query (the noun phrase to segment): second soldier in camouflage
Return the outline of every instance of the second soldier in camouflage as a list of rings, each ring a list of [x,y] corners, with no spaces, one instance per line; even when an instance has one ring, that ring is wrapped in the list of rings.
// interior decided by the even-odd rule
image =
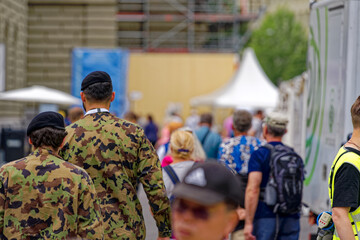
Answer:
[[[34,118],[28,128],[28,134],[35,149],[30,155],[22,159],[4,165],[0,170],[0,239],[103,239],[102,226],[99,202],[96,198],[95,188],[89,175],[79,167],[64,161],[58,156],[57,152],[66,134],[64,126],[64,120],[60,114],[53,112],[44,112]]]

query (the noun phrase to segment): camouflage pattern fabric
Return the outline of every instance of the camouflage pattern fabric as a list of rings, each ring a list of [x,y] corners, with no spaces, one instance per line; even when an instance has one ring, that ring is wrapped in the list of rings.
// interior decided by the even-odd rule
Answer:
[[[7,239],[103,239],[100,206],[98,201],[94,200],[96,195],[95,188],[88,174],[82,169],[72,164],[62,160],[50,150],[43,148],[37,148],[33,153],[22,159],[4,165],[0,170],[0,239]]]
[[[67,127],[68,134],[63,148],[60,152],[64,159],[85,169],[89,174],[94,182],[97,193],[100,199],[104,225],[105,239],[145,239],[145,228],[141,206],[136,192],[138,184],[142,183],[146,194],[161,237],[171,237],[170,216],[170,206],[165,191],[160,163],[154,148],[145,136],[143,129],[136,125],[116,117],[106,112],[87,115],[73,124]]]

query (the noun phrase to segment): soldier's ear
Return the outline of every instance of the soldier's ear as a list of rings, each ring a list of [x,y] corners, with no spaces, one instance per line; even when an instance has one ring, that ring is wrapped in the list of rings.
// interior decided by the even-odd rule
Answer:
[[[28,141],[30,145],[33,145],[31,138],[29,136]]]
[[[86,99],[84,93],[82,92],[80,92],[80,94],[82,102],[85,102]]]
[[[115,96],[115,92],[112,92],[111,101],[112,103],[114,100]]]

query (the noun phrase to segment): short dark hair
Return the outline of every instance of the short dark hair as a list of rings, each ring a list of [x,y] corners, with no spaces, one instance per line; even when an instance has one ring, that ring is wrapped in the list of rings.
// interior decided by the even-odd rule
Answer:
[[[213,117],[212,114],[208,113],[203,113],[205,114],[201,114],[200,119],[200,123],[206,123],[211,125],[213,121]]]
[[[60,147],[67,133],[65,130],[62,130],[50,127],[45,127],[34,131],[30,133],[30,138],[35,148],[37,148],[43,146],[49,146],[55,149],[56,150]]]
[[[99,82],[101,83],[96,83],[89,86],[85,89],[83,91],[87,100],[95,102],[102,101],[110,101],[112,95],[113,89],[112,84],[108,82]]]
[[[242,133],[242,132],[246,132],[251,128],[252,124],[252,117],[251,113],[245,110],[239,110],[233,113],[233,125],[236,130]]]
[[[267,124],[268,133],[275,137],[282,137],[286,132],[286,128],[283,128],[275,127],[271,125]]]
[[[359,96],[354,103],[351,108],[351,113],[352,123],[354,128],[359,128],[360,126],[360,96]]]

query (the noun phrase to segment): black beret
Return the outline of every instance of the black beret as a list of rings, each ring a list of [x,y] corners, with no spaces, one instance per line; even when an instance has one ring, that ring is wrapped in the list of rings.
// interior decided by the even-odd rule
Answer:
[[[96,71],[89,73],[83,80],[81,86],[81,92],[89,86],[93,84],[103,82],[107,82],[111,83],[111,77],[106,72],[100,71]]]
[[[47,111],[48,112],[43,112],[34,117],[30,123],[27,129],[27,135],[29,136],[33,131],[38,130],[45,127],[51,127],[62,130],[65,130],[65,124],[63,116],[60,114],[55,112]]]

